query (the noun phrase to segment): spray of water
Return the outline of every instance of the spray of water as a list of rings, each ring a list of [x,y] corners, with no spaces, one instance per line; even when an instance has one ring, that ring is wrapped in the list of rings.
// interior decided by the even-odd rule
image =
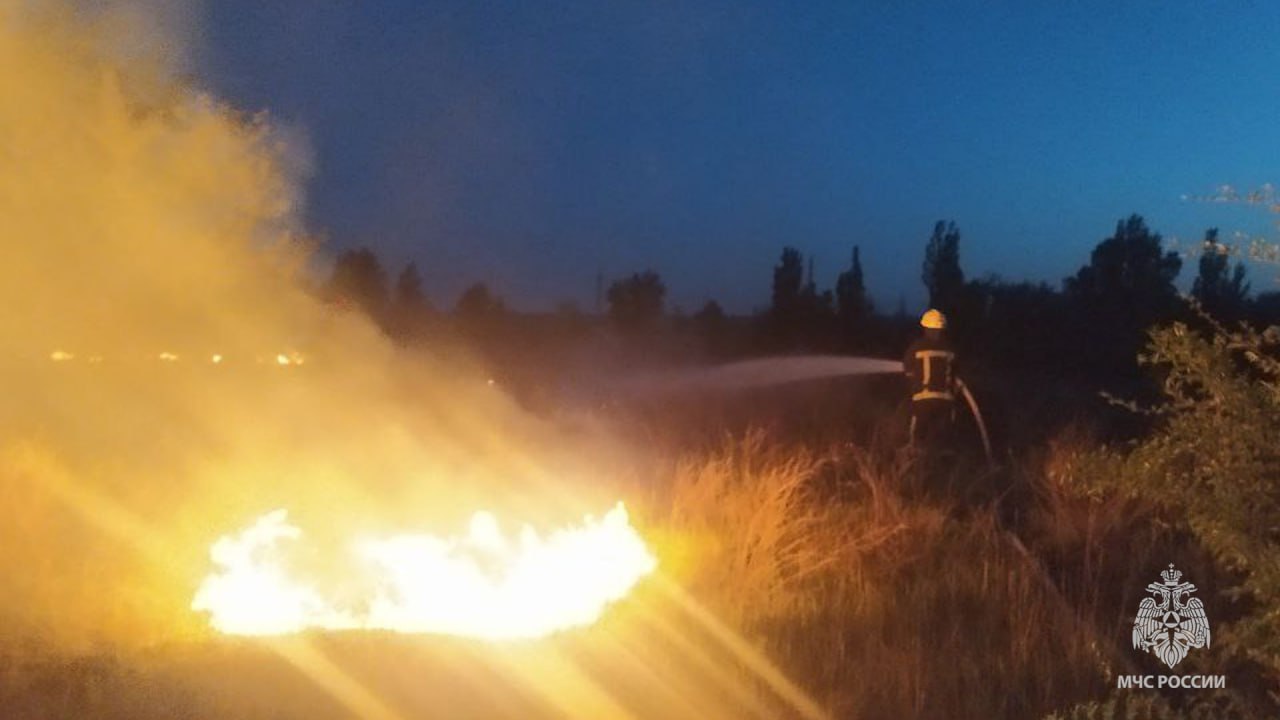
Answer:
[[[759,358],[710,367],[677,370],[634,377],[623,383],[627,391],[640,394],[671,392],[738,390],[804,381],[850,376],[900,373],[904,370],[900,361],[866,357],[818,355]]]

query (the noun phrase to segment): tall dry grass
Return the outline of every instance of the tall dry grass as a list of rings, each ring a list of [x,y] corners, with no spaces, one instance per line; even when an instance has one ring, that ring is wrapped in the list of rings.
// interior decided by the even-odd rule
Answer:
[[[684,458],[676,464],[667,500],[669,507],[667,522],[682,543],[685,559],[696,563],[692,585],[720,588],[722,597],[716,604],[722,616],[741,625],[818,612],[814,591],[872,548],[884,546],[909,527],[904,508],[887,503],[884,496],[856,507],[827,501],[817,481],[836,469],[837,458],[800,447],[789,447],[774,442],[762,431],[751,431],[741,438],[728,440],[717,450],[705,456]],[[844,526],[849,532],[831,532]],[[847,517],[855,509],[858,518]]]
[[[1050,572],[1003,526],[994,507],[974,507],[943,492],[919,492],[921,486],[971,488],[970,477],[921,477],[912,459],[844,444],[822,451],[776,440],[755,430],[679,461],[658,496],[665,508],[663,544],[677,560],[667,565],[696,596],[764,649],[838,717],[876,718],[933,717],[1035,717],[1101,692],[1106,655],[1092,626],[1057,588]]]

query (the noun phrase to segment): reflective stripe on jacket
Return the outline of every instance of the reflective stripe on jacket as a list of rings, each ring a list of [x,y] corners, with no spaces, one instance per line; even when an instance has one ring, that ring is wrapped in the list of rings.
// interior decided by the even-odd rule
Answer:
[[[925,336],[916,341],[907,349],[903,362],[906,375],[913,402],[932,400],[954,401],[954,369],[955,355],[950,345],[944,338],[938,337],[932,338]]]

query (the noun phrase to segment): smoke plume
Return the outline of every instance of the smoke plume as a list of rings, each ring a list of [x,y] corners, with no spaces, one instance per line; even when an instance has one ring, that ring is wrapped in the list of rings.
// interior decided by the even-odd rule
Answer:
[[[272,508],[287,507],[300,524],[351,533],[368,524],[448,523],[478,508],[526,510],[546,493],[551,477],[575,479],[570,461],[548,456],[546,431],[522,417],[480,377],[397,352],[364,318],[328,306],[309,293],[310,250],[299,217],[299,179],[288,174],[290,149],[265,116],[240,112],[182,82],[184,51],[129,15],[7,0],[0,13],[0,372],[6,380],[0,405],[0,569],[6,577],[0,599],[0,627],[66,644],[153,640],[201,630],[202,620],[187,608],[213,538]]]

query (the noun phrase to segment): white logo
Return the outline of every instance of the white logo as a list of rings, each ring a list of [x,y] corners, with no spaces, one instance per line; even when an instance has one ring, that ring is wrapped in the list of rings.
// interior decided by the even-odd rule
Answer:
[[[1151,583],[1146,588],[1154,595],[1141,601],[1133,626],[1133,647],[1153,654],[1171,668],[1184,659],[1190,648],[1208,647],[1210,643],[1210,629],[1202,601],[1198,598],[1187,597],[1197,589],[1192,583],[1179,581],[1182,575],[1171,563],[1169,569],[1161,572],[1163,583]]]

